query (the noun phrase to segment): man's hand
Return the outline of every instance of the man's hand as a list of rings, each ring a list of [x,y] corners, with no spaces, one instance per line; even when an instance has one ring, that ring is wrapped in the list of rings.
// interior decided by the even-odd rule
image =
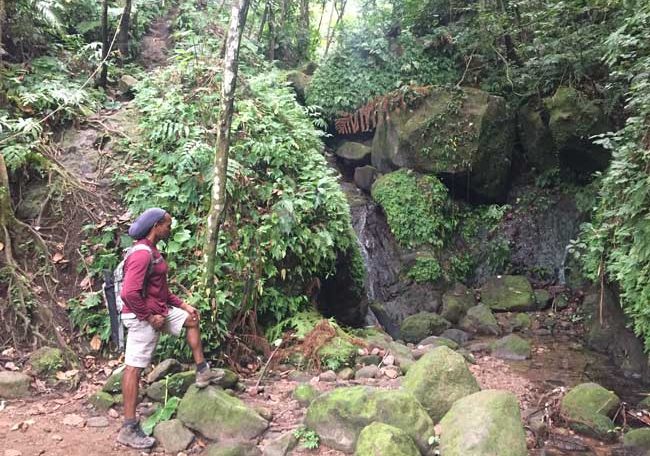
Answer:
[[[158,330],[162,328],[165,322],[165,318],[163,315],[155,314],[154,315],[150,315],[147,319],[147,320],[155,330]]]
[[[197,321],[201,318],[197,310],[192,306],[188,304],[185,303],[180,307],[184,310],[189,313],[189,318],[195,321]]]

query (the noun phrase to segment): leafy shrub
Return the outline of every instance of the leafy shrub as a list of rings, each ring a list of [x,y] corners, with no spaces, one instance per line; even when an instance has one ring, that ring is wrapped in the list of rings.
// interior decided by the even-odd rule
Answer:
[[[425,256],[423,257],[418,257],[415,262],[415,265],[408,271],[407,276],[419,283],[426,282],[434,282],[443,276],[443,271],[437,259],[432,256]]]

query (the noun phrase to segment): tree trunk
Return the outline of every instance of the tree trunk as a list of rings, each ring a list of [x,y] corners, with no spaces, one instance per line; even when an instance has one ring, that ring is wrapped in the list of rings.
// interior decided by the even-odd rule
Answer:
[[[320,32],[324,15],[325,11],[326,3],[327,5],[327,0],[322,0],[321,10],[318,28],[319,37],[320,36]]]
[[[333,0],[332,6],[330,12],[327,24],[326,43],[326,48],[324,52],[324,56],[326,56],[328,52],[330,44],[330,39],[331,41],[330,35],[333,35],[332,19],[333,17],[334,11],[336,8],[336,0]]]
[[[132,4],[132,0],[126,0],[124,9],[122,17],[120,23],[119,27],[118,46],[122,59],[127,59],[129,54],[129,40],[130,18]]]
[[[6,16],[5,2],[4,0],[0,0],[0,66],[2,65],[4,50],[3,46],[4,36],[4,28],[5,14]]]
[[[225,215],[228,156],[230,141],[230,129],[232,120],[238,65],[238,56],[250,0],[238,0],[233,3],[231,11],[231,19],[226,41],[226,46],[221,93],[220,114],[214,163],[211,206],[207,221],[206,246],[204,257],[205,265],[204,278],[206,295],[215,309],[214,295],[216,252],[220,226]]]
[[[309,56],[310,30],[309,0],[300,0],[300,23],[297,40],[298,42],[298,60],[303,61],[307,60]]]
[[[345,11],[346,3],[347,5],[347,0],[341,0],[341,6],[340,10],[341,11],[337,10],[337,18],[336,22],[334,26],[331,30],[332,33],[328,37],[325,50],[324,55],[327,55],[330,46],[335,34],[336,30],[338,26],[341,21]],[[336,1],[334,1],[334,6],[336,6]],[[331,22],[331,15],[330,17],[330,24]]]
[[[271,61],[275,60],[276,34],[275,13],[274,8],[273,1],[268,1],[268,24],[269,34],[268,53],[267,51],[268,59]]]
[[[102,59],[103,63],[98,82],[98,86],[106,88],[107,83],[107,76],[108,66],[107,62],[109,42],[108,31],[108,0],[103,0],[102,5],[101,27],[102,43]]]
[[[262,18],[261,19],[260,26],[257,35],[255,42],[259,44],[261,42],[261,38],[265,27],[268,13],[269,6],[268,1],[265,5],[265,7]]]

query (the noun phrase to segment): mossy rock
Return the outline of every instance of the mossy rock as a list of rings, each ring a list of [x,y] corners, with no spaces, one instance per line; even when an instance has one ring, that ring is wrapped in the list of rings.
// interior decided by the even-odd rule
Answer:
[[[526,311],[535,309],[536,302],[532,287],[527,278],[523,276],[516,276],[506,275],[489,278],[480,290],[481,302],[494,310],[515,312],[516,311]]]
[[[60,370],[66,365],[61,350],[57,348],[47,347],[42,347],[32,353],[29,358],[29,361],[35,374],[49,376]]]
[[[426,411],[413,395],[405,391],[393,390],[382,390],[361,386],[336,389],[316,397],[308,408],[305,419],[305,425],[316,432],[324,445],[348,453],[353,452],[362,429],[374,422],[384,423],[398,428],[407,433],[414,441],[421,452],[426,453],[429,447],[428,442],[429,437],[434,435],[433,422]]]
[[[177,396],[175,397],[181,397],[195,381],[195,371],[187,371],[171,375],[168,379],[163,379],[155,382],[148,387],[146,391],[146,395],[153,400],[157,402],[164,402],[167,391],[167,397]]]
[[[476,300],[472,292],[463,285],[461,284],[456,284],[453,289],[443,294],[441,316],[452,323],[458,323],[460,320],[470,308],[476,306]]]
[[[404,319],[400,328],[400,337],[406,342],[417,343],[429,336],[438,335],[451,327],[451,323],[439,315],[431,312],[420,312]]]
[[[402,388],[413,394],[426,410],[434,422],[438,422],[450,408],[455,401],[480,390],[478,383],[468,368],[463,356],[446,347],[438,347],[427,353],[410,368],[402,383]]]
[[[101,410],[107,410],[113,406],[116,402],[112,395],[104,391],[98,391],[89,397],[88,402],[93,405],[96,409]]]
[[[292,396],[303,406],[308,406],[312,401],[319,393],[314,387],[307,383],[302,383],[297,386],[293,391]]]
[[[459,347],[458,343],[450,339],[440,336],[430,336],[419,342],[418,346],[431,346],[434,348],[442,346],[445,346],[453,350],[457,350]]]
[[[609,417],[613,414],[620,404],[620,399],[612,392],[595,383],[583,383],[570,390],[563,398],[561,404],[561,414],[569,423],[570,428],[578,432],[603,440],[610,441],[616,438],[615,425]]]
[[[268,422],[255,411],[239,399],[230,395],[220,388],[210,386],[200,389],[193,385],[189,389],[179,404],[177,416],[188,428],[198,431],[206,437],[211,439],[226,440],[250,440],[258,437],[268,428]]]
[[[361,430],[354,455],[356,456],[420,456],[420,452],[412,439],[407,433],[400,429],[383,423],[373,423]]]
[[[182,424],[181,420],[173,419],[172,420],[164,421],[157,424],[154,429],[154,436],[160,446],[162,446],[167,454],[176,454],[186,449],[191,444],[194,439],[194,434]]]
[[[634,429],[624,434],[622,439],[625,447],[631,447],[645,450],[650,452],[650,428],[637,428],[639,429]]]
[[[339,157],[352,162],[362,162],[370,159],[371,148],[361,143],[349,141],[344,141],[342,145],[335,150],[335,154]]]
[[[552,297],[548,290],[544,289],[534,289],[535,300],[537,305],[535,310],[543,310],[549,307],[552,301]]]
[[[500,359],[513,360],[523,360],[531,358],[531,346],[529,342],[519,336],[514,334],[508,335],[491,343],[490,348],[492,355]]]
[[[311,80],[311,76],[306,74],[301,71],[292,71],[287,74],[287,81],[294,90],[296,94],[297,101],[303,105],[305,101],[305,93],[310,84]]]
[[[147,383],[153,383],[159,380],[163,379],[168,375],[172,375],[180,372],[184,369],[182,365],[177,359],[169,358],[164,360],[157,364],[153,370],[147,375]]]
[[[462,398],[455,402],[440,423],[441,430],[440,449],[443,456],[527,456],[526,436],[522,423],[517,398],[511,392],[495,390],[484,390]]]
[[[459,327],[463,330],[472,333],[486,335],[501,335],[501,330],[497,321],[490,308],[486,305],[480,304],[469,309],[464,317],[460,320]]]
[[[520,140],[526,161],[540,172],[558,168],[560,164],[557,147],[547,123],[544,119],[544,111],[538,100],[533,98],[526,104],[519,109],[517,126],[518,126]]]
[[[646,410],[650,410],[650,396],[647,396],[637,404],[637,408],[640,408]]]
[[[113,394],[117,393],[121,393],[122,389],[121,385],[122,379],[124,372],[126,366],[122,366],[117,369],[110,375],[102,389],[104,391]]]
[[[210,446],[206,449],[205,456],[261,456],[262,452],[253,443],[241,442],[229,442],[225,443],[218,443]]]
[[[350,366],[354,364],[354,361],[357,355],[358,347],[353,344],[344,337],[339,336],[335,336],[319,349],[317,353],[320,360],[321,364],[335,370],[345,366]]]
[[[517,313],[511,318],[509,322],[509,326],[510,330],[514,332],[519,331],[525,331],[531,328],[532,321],[530,317],[527,313]]]

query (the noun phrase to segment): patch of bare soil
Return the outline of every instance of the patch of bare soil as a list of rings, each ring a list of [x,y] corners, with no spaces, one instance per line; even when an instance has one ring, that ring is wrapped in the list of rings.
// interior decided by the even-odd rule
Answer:
[[[142,41],[142,47],[138,61],[141,65],[147,69],[151,69],[165,65],[167,58],[167,52],[170,43],[172,18],[177,15],[177,10],[173,9],[166,17],[160,18],[153,22],[149,31]]]

